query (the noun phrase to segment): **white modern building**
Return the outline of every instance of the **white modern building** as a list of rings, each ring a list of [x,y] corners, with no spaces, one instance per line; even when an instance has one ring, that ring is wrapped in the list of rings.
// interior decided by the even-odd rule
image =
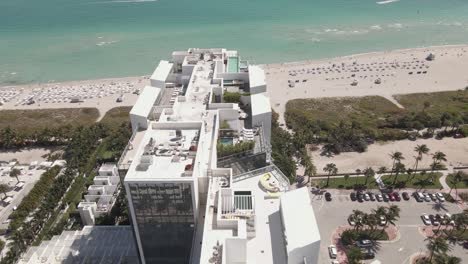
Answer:
[[[83,225],[94,225],[97,218],[105,214],[109,213],[115,203],[118,191],[118,187],[120,183],[120,179],[118,175],[117,165],[108,163],[110,164],[104,164],[100,167],[98,176],[95,176],[93,180],[93,185],[88,186],[88,192],[84,197],[84,201],[80,202],[77,208],[78,208]]]
[[[239,57],[238,52],[224,49],[191,49],[173,52],[171,61],[161,61],[151,77],[148,95],[143,98],[143,92],[131,112],[130,116],[134,132],[118,164],[118,169],[126,190],[131,219],[141,263],[316,263],[316,248],[320,243],[318,230],[308,230],[309,238],[296,241],[296,231],[289,227],[293,222],[285,212],[297,204],[293,194],[288,199],[289,181],[269,160],[271,129],[271,107],[267,96],[264,72],[260,67],[250,65]],[[315,223],[312,207],[305,204],[302,209],[308,224]],[[232,101],[233,94],[238,96],[238,101]]]

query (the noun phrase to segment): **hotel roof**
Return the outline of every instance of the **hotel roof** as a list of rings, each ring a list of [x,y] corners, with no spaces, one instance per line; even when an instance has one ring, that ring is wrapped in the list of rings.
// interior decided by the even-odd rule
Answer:
[[[254,87],[266,85],[265,75],[264,71],[261,67],[253,65],[249,65],[248,69],[249,73],[249,79],[250,87]]]
[[[152,80],[156,80],[158,81],[165,82],[172,69],[173,65],[174,64],[164,60],[161,60],[158,66],[153,73],[150,78]]]
[[[252,116],[253,116],[265,113],[270,113],[271,111],[271,107],[269,98],[263,94],[254,94],[252,95],[251,96],[251,108]]]
[[[162,89],[150,86],[146,86],[143,90],[130,112],[130,115],[134,115],[148,117]]]
[[[288,252],[292,252],[295,249],[304,247],[320,240],[320,235],[317,223],[315,217],[308,189],[304,187],[284,193],[280,198],[282,214],[283,224],[285,232],[285,236],[287,237],[287,246]]]

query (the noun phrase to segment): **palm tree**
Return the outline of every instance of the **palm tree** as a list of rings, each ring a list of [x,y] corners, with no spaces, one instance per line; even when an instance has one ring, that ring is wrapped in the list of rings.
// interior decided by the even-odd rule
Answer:
[[[326,186],[328,186],[329,185],[329,181],[331,174],[335,174],[339,171],[338,170],[336,166],[336,164],[332,163],[327,164],[323,169],[326,172],[328,172],[328,174]]]
[[[432,262],[432,261],[434,254],[438,255],[440,254],[444,254],[450,249],[448,244],[445,238],[441,237],[430,237],[426,239],[428,242],[427,247],[430,252],[430,260],[428,261]]]
[[[21,175],[21,171],[18,169],[17,168],[13,168],[10,172],[9,176],[13,178],[16,178],[17,179],[17,183],[19,183],[19,181],[18,176]]]
[[[419,162],[422,160],[423,154],[427,154],[430,150],[426,144],[418,145],[414,148],[414,150],[417,154],[417,156],[415,156],[415,165],[414,170],[416,174],[416,170],[417,172]]]
[[[395,225],[396,219],[397,221],[400,217],[400,213],[401,209],[396,205],[392,205],[388,207],[387,218],[388,216],[387,221],[394,225]]]
[[[400,173],[405,171],[405,165],[398,161],[395,165],[394,169],[395,171],[395,179],[394,177],[393,185],[395,185],[397,180],[398,176]]]
[[[432,172],[434,171],[436,166],[441,164],[442,161],[447,161],[446,156],[446,154],[442,152],[438,151],[436,151],[432,156],[433,161]]]
[[[458,183],[460,183],[463,179],[462,175],[462,171],[457,171],[457,173],[453,174],[451,179],[450,182],[451,185],[450,188],[449,196],[451,193],[453,188],[455,187],[456,191],[456,196],[458,196],[458,192],[457,188]]]
[[[387,170],[388,169],[384,166],[381,166],[381,168],[380,166],[377,172],[377,173],[382,174],[386,172]]]
[[[345,174],[344,177],[345,183],[346,188],[347,186],[347,182],[350,176],[349,174]]]
[[[375,175],[375,171],[370,167],[369,167],[365,169],[364,172],[365,180],[365,184],[363,185],[367,186],[368,178],[370,177],[374,177]]]
[[[355,209],[355,210],[352,211],[352,213],[349,217],[355,221],[355,230],[359,230],[359,228],[363,226],[362,220],[364,215],[364,212]]]
[[[309,156],[305,152],[305,156],[303,160],[305,170],[304,171],[304,175],[308,176],[308,179],[307,184],[310,183],[311,178],[316,174],[316,168],[312,162]]]
[[[402,154],[402,153],[397,151],[392,153],[391,152],[390,156],[393,162],[392,165],[392,169],[391,174],[391,176],[395,167],[395,165],[398,161],[399,164],[401,161],[401,160],[405,159]]]
[[[6,191],[7,193],[10,189],[10,187],[8,185],[4,184],[0,184],[0,192],[4,194],[4,198],[8,197],[7,196],[7,194]]]
[[[444,263],[447,264],[458,264],[462,263],[462,262],[461,258],[454,256],[447,256]]]

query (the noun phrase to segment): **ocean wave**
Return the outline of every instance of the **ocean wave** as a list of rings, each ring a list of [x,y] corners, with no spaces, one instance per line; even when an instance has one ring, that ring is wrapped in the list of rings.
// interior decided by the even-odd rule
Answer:
[[[102,41],[100,42],[99,42],[95,45],[100,46],[104,46],[108,45],[119,42],[117,41]]]
[[[379,25],[374,25],[369,28],[372,30],[382,30],[382,27]]]
[[[379,1],[375,3],[377,4],[384,5],[384,4],[388,4],[396,2],[398,2],[401,0],[387,0],[383,1]]]
[[[391,24],[388,24],[387,27],[390,28],[399,29],[403,28],[403,25],[400,23],[395,23]]]

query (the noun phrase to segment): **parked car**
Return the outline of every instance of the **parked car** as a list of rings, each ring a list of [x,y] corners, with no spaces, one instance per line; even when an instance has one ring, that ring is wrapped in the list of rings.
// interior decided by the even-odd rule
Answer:
[[[407,201],[411,198],[410,197],[408,193],[407,192],[403,192],[402,195],[403,199]]]
[[[431,200],[431,198],[428,193],[423,193],[424,199],[426,202],[430,202]]]
[[[431,225],[431,219],[428,217],[430,216],[425,213],[421,215],[421,218],[424,224],[427,225]]]
[[[389,201],[389,195],[384,193],[382,195],[384,201],[387,202]]]
[[[371,249],[364,249],[366,250],[361,250],[363,258],[364,259],[372,259],[376,256],[375,255],[372,251]]]
[[[337,256],[337,250],[335,246],[336,245],[331,245],[328,247],[330,258],[335,259]]]
[[[370,198],[369,194],[365,193],[364,195],[363,193],[363,198],[365,201],[369,201],[370,199]]]
[[[454,225],[455,223],[453,219],[452,220],[452,215],[448,213],[445,213],[444,216],[445,221],[446,219],[446,224]]]
[[[355,226],[356,224],[356,222],[354,218],[350,216],[349,218],[348,216],[348,222],[351,226]]]
[[[391,192],[390,194],[389,192],[388,197],[390,201],[395,201],[395,198],[393,194]]]
[[[325,200],[327,201],[331,201],[332,200],[331,193],[327,192],[325,194]]]
[[[363,240],[357,241],[355,242],[356,246],[360,247],[361,248],[368,248],[372,247],[372,242],[373,241],[365,239],[367,240]]]
[[[417,202],[423,202],[423,201],[424,195],[423,197],[422,193],[418,192],[414,192],[413,195]]]
[[[440,223],[436,218],[435,216],[431,214],[430,216],[429,214],[429,217],[431,221],[434,226],[439,226],[440,224]]]
[[[381,226],[385,226],[387,223],[385,216],[380,216],[379,219],[379,225]]]
[[[439,192],[437,193],[436,194],[436,195],[439,200],[439,201],[444,202],[445,202],[445,198],[443,194]]]
[[[357,196],[357,201],[359,202],[363,202],[363,197],[362,193],[358,193]]]
[[[438,199],[436,195],[437,194],[431,193],[429,195],[432,201],[437,201]]]
[[[400,193],[394,192],[393,195],[396,201],[399,201],[397,202],[401,201],[401,198],[399,194]]]
[[[368,194],[370,198],[370,201],[375,201],[376,199],[375,200],[375,195],[373,193],[369,192]]]
[[[353,201],[356,201],[356,197],[357,199],[356,194],[356,193],[352,192],[350,195],[350,199]]]
[[[331,264],[340,264],[339,261],[335,260],[333,260],[332,259]]]
[[[383,196],[381,194],[377,194],[376,197],[377,201],[382,202],[383,200]]]

